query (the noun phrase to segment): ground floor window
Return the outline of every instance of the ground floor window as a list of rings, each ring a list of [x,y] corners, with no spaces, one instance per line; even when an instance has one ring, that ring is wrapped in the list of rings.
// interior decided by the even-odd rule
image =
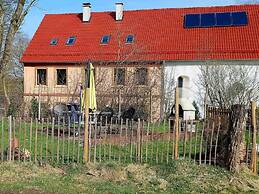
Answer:
[[[138,68],[137,67],[135,76],[136,82],[136,84],[139,85],[147,85],[148,77],[148,72],[147,68]]]
[[[67,85],[67,70],[65,69],[57,69],[57,85]]]
[[[47,70],[45,69],[37,69],[37,74],[36,72],[37,76],[37,85],[47,85]]]

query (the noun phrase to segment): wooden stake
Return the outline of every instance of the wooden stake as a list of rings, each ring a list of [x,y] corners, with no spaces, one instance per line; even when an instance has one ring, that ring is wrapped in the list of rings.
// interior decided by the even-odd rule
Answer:
[[[51,135],[51,161],[54,162],[54,135],[55,123],[55,119],[53,116],[52,120],[52,124]]]
[[[4,157],[4,118],[2,118],[1,134],[1,159],[3,163]]]
[[[57,163],[59,163],[59,156],[60,152],[59,154],[60,150],[60,117],[58,117],[58,127],[57,142],[57,148],[56,153],[57,151],[56,155]]]
[[[84,148],[83,159],[84,163],[87,163],[89,160],[89,136],[88,132],[89,128],[89,110],[88,97],[90,93],[90,89],[88,88],[86,88],[85,101],[85,115],[84,132]]]
[[[45,159],[47,163],[48,161],[48,143],[49,129],[49,118],[47,118],[47,122],[46,135],[46,141],[45,148],[46,146]]]
[[[174,159],[177,160],[178,160],[178,159],[179,153],[178,155],[179,149],[179,89],[180,88],[176,87],[175,92],[175,146]]]
[[[140,162],[141,149],[140,145],[141,147],[141,143],[140,128],[140,119],[138,119],[137,135],[137,161]]]
[[[256,102],[252,101],[251,104],[252,117],[252,121],[253,137],[253,142],[252,155],[251,160],[252,158],[251,165],[253,173],[257,174],[257,156],[256,149],[257,145],[256,140],[256,135],[257,131],[256,126]]]
[[[11,161],[12,159],[12,116],[9,116],[9,151],[8,160]]]
[[[31,117],[30,128],[30,133],[29,146],[29,150],[31,154],[32,152],[32,142],[33,128],[32,130],[33,126],[32,128],[33,123],[33,119]],[[32,156],[30,153],[30,161],[31,163]]]
[[[38,144],[37,140],[38,126],[38,121],[36,118],[36,125],[35,134],[35,138],[34,153],[34,161],[36,164],[37,160],[37,149],[38,145],[36,144]]]

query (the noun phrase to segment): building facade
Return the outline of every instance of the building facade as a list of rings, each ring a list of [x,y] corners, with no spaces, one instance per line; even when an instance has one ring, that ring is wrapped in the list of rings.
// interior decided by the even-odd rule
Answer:
[[[186,117],[190,117],[190,111],[193,111],[192,102],[195,98],[198,78],[200,65],[222,64],[237,65],[259,65],[259,43],[257,37],[259,33],[259,5],[249,5],[195,8],[177,8],[123,11],[123,3],[116,3],[116,11],[104,12],[91,12],[91,5],[87,2],[83,7],[83,13],[69,14],[47,14],[44,18],[21,60],[24,64],[24,95],[27,102],[34,96],[44,101],[53,103],[79,101],[80,86],[84,85],[85,75],[85,63],[92,62],[95,68],[97,92],[97,103],[101,107],[108,105],[126,108],[133,105],[137,108],[142,106],[145,112],[150,112],[149,117],[156,121],[164,115],[165,100],[171,98],[165,98],[168,88],[173,89],[181,77],[189,84],[181,92],[182,97],[181,104],[186,110]],[[170,76],[173,81],[165,79]]]

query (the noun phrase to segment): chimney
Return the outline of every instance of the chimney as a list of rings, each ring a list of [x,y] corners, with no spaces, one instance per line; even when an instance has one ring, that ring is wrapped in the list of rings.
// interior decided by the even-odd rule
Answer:
[[[83,22],[89,22],[91,17],[91,4],[89,3],[83,3],[83,19],[82,17]]]
[[[123,8],[124,4],[122,3],[116,3],[116,21],[121,21],[123,18]]]

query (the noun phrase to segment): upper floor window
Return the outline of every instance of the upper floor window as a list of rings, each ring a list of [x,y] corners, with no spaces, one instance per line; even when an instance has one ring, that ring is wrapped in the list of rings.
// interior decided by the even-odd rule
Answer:
[[[37,69],[37,74],[36,72],[37,76],[37,85],[47,85],[47,70],[45,69]]]
[[[147,85],[148,77],[148,72],[147,68],[137,68],[136,71],[136,84],[139,85]]]
[[[56,38],[52,38],[54,39],[51,39],[50,45],[57,45],[58,41],[58,39]]]
[[[126,72],[125,68],[116,68],[114,71],[114,80],[116,85],[125,85],[126,73]]]
[[[106,36],[103,36],[101,40],[101,44],[108,44],[110,40],[110,36],[108,35],[104,35]]]
[[[65,69],[58,69],[56,70],[57,76],[57,85],[67,85],[67,70]]]
[[[66,44],[67,45],[73,45],[75,43],[76,39],[76,37],[74,36],[72,36],[68,38]]]
[[[134,35],[128,35],[126,38],[126,43],[133,43],[134,41]]]

